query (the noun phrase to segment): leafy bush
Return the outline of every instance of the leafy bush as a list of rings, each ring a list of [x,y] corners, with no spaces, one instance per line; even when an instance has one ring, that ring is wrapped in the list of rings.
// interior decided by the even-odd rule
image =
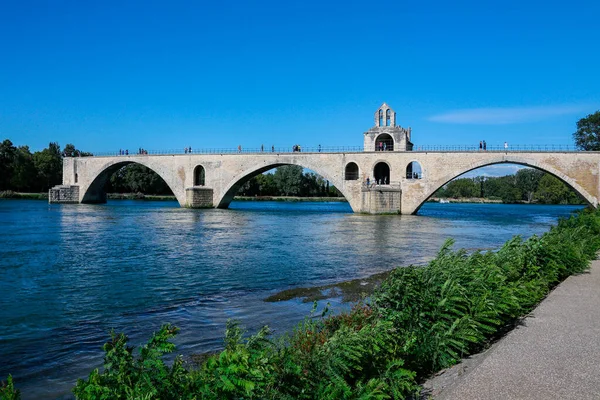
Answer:
[[[111,331],[111,340],[103,346],[105,352],[104,371],[100,374],[97,368],[91,373],[87,381],[79,379],[73,392],[78,399],[127,399],[131,398],[142,399],[174,399],[181,398],[186,392],[186,385],[188,381],[188,371],[183,368],[181,355],[177,357],[170,368],[162,360],[163,355],[170,353],[176,348],[169,340],[176,335],[179,329],[166,324],[159,331],[153,334],[149,342],[140,349],[140,355],[137,359],[133,355],[133,348],[127,345],[128,338],[123,334],[117,334]]]
[[[9,375],[6,382],[0,382],[0,400],[20,400],[20,391],[17,389],[15,389],[12,377],[13,376]]]

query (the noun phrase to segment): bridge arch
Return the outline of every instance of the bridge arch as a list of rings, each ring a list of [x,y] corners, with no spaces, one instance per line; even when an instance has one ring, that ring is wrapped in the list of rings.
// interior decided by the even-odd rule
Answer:
[[[164,181],[175,196],[181,206],[185,206],[185,193],[182,182],[178,182],[176,174],[166,174],[163,172],[160,164],[155,165],[142,158],[135,157],[135,159],[128,159],[124,160],[118,159],[111,159],[94,170],[90,170],[87,175],[87,183],[82,183],[80,187],[80,203],[102,203],[106,202],[106,194],[104,188],[106,183],[114,173],[123,167],[130,164],[139,164],[148,168],[159,175]]]
[[[440,188],[452,180],[470,171],[483,167],[500,164],[516,164],[537,169],[552,175],[560,180],[577,193],[589,204],[595,207],[597,206],[597,199],[574,180],[564,173],[550,165],[542,162],[517,156],[509,156],[503,155],[495,159],[485,159],[474,162],[465,167],[457,169],[446,174],[430,183],[427,190],[422,197],[418,200],[418,204],[412,213],[416,213],[427,200]]]
[[[360,211],[359,199],[352,197],[351,193],[346,186],[346,184],[353,185],[360,185],[360,180],[350,181],[344,181],[342,174],[336,175],[319,166],[314,165],[307,160],[292,162],[286,162],[282,160],[281,162],[274,162],[263,165],[251,167],[236,175],[221,192],[216,199],[217,208],[227,208],[240,188],[250,179],[258,175],[275,168],[288,165],[295,165],[312,170],[330,182],[338,189],[348,202],[354,212]],[[345,166],[341,166],[342,171]]]

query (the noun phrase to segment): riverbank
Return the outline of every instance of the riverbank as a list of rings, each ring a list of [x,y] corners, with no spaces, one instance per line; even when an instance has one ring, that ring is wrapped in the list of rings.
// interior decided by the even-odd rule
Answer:
[[[348,202],[344,197],[307,197],[285,196],[235,196],[233,200],[240,201],[272,201],[295,202]]]
[[[0,192],[0,199],[17,199],[38,200],[48,200],[48,193],[24,193],[16,192],[9,190]]]
[[[479,198],[437,198],[433,197],[427,200],[429,202],[446,203],[474,203],[495,204],[503,204],[502,200],[497,199]]]
[[[176,200],[176,197],[172,195],[147,195],[140,193],[126,193],[122,194],[118,193],[108,193],[106,198],[113,200],[137,200],[160,201],[172,201]],[[38,200],[48,200],[48,193],[25,193],[10,191],[0,192],[0,199],[15,199]]]
[[[240,201],[270,201],[293,202],[348,202],[344,197],[306,197],[284,196],[236,196],[233,200]],[[108,193],[106,198],[113,200],[135,200],[158,201],[177,201],[175,195],[149,195],[141,193]],[[18,199],[41,200],[48,200],[48,193],[23,193],[10,191],[0,191],[0,199]]]
[[[148,195],[140,193],[108,193],[106,198],[113,200],[135,200],[158,201],[177,201],[176,197],[173,195]]]

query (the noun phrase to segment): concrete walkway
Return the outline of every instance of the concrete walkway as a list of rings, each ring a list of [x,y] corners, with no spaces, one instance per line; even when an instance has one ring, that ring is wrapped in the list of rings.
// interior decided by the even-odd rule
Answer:
[[[479,360],[469,366],[469,361],[453,368],[446,372],[456,377],[444,382],[450,386],[433,390],[433,398],[437,400],[464,399],[508,400],[513,399],[600,399],[600,261],[593,261],[590,273],[570,277],[561,284],[524,320],[524,324],[511,332],[485,353],[474,358]]]

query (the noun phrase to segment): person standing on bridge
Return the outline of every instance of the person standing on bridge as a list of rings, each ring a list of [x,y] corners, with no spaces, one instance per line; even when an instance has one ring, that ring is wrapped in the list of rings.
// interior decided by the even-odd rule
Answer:
[[[238,145],[238,153],[241,153],[242,149],[241,145]]]
[[[261,152],[264,152],[264,144],[261,144]]]
[[[274,145],[272,145],[272,152],[274,152]]]
[[[487,141],[483,140],[483,150],[486,151],[487,151],[487,147],[486,142]]]
[[[484,142],[480,141],[479,146],[479,151],[482,151],[483,147],[483,143]]]
[[[319,143],[318,147],[318,151],[320,154],[321,150],[321,146]]]
[[[505,140],[504,144],[504,148],[506,152],[508,149],[508,144]]]

